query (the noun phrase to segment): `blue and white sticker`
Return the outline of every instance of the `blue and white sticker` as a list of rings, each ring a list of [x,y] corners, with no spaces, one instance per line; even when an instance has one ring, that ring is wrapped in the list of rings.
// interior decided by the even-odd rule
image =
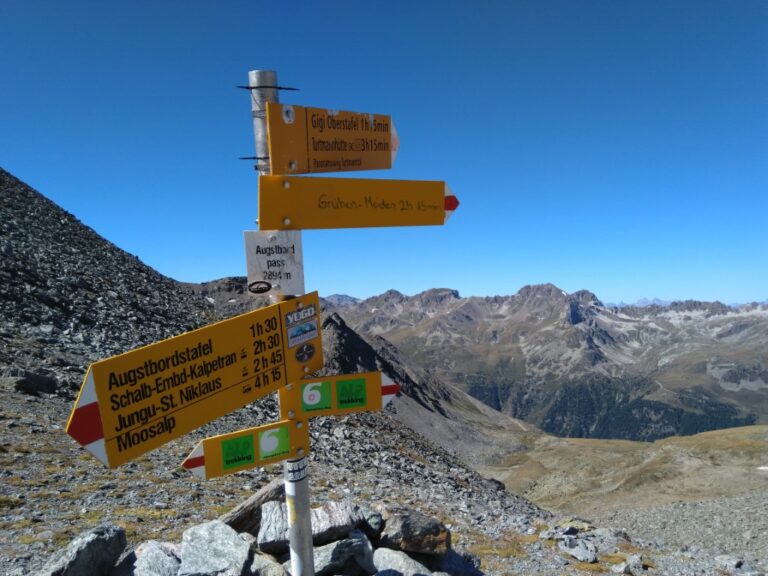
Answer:
[[[317,319],[313,319],[287,328],[288,340],[288,347],[293,348],[303,343],[316,338],[318,335],[318,324]]]

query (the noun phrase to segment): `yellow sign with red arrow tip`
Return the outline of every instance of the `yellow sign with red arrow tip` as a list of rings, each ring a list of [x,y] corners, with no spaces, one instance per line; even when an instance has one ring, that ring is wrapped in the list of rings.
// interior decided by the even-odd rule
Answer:
[[[264,230],[353,228],[364,227],[434,225],[443,225],[460,203],[445,182],[371,179],[321,178],[284,176],[259,176],[259,227]]]
[[[393,399],[399,391],[399,386],[380,372],[369,372],[356,374],[329,376],[295,382],[279,390],[281,419],[304,419],[317,416],[342,415],[356,412],[380,410]]]
[[[310,438],[307,423],[303,421],[284,420],[275,423],[208,438],[200,442],[183,462],[182,466],[204,480],[218,477],[284,460],[301,458],[309,453]]]
[[[89,368],[67,426],[67,433],[103,463],[112,468],[135,458],[230,412],[242,407],[323,366],[319,302],[318,293],[313,293],[238,316],[92,364]]]

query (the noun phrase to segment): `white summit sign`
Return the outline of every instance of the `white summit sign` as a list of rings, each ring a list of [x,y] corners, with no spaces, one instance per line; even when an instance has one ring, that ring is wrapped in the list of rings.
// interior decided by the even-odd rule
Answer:
[[[244,236],[247,262],[248,282],[248,291],[253,294],[287,295],[304,294],[304,273],[301,235],[301,231],[245,231]]]

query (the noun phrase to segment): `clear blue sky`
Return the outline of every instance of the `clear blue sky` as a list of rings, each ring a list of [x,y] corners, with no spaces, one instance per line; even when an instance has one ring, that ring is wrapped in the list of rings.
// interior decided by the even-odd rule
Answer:
[[[569,292],[584,288],[611,302],[649,297],[743,302],[768,299],[768,1],[518,1],[348,2],[0,0],[0,166],[20,177],[111,241],[168,276],[189,282],[246,274],[242,231],[255,228],[257,179],[251,163],[237,158],[255,154],[248,93],[236,89],[253,69],[277,69],[280,83],[302,91],[280,94],[284,103],[390,114],[400,134],[401,148],[394,169],[348,176],[447,181],[462,203],[447,225],[438,227],[305,231],[304,242],[306,289],[366,297],[394,288],[410,295],[431,287],[451,287],[466,295],[512,294],[525,284],[551,282]]]

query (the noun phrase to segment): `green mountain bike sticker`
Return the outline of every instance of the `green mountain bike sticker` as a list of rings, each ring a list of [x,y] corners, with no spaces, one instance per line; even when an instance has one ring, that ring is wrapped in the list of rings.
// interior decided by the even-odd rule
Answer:
[[[249,464],[254,464],[254,441],[253,434],[246,435],[222,441],[221,445],[222,455],[222,466],[224,470],[240,467]]]
[[[367,393],[366,382],[364,378],[358,378],[360,379],[344,380],[337,381],[336,387],[337,407],[341,409],[357,407],[365,407],[367,404]]]

